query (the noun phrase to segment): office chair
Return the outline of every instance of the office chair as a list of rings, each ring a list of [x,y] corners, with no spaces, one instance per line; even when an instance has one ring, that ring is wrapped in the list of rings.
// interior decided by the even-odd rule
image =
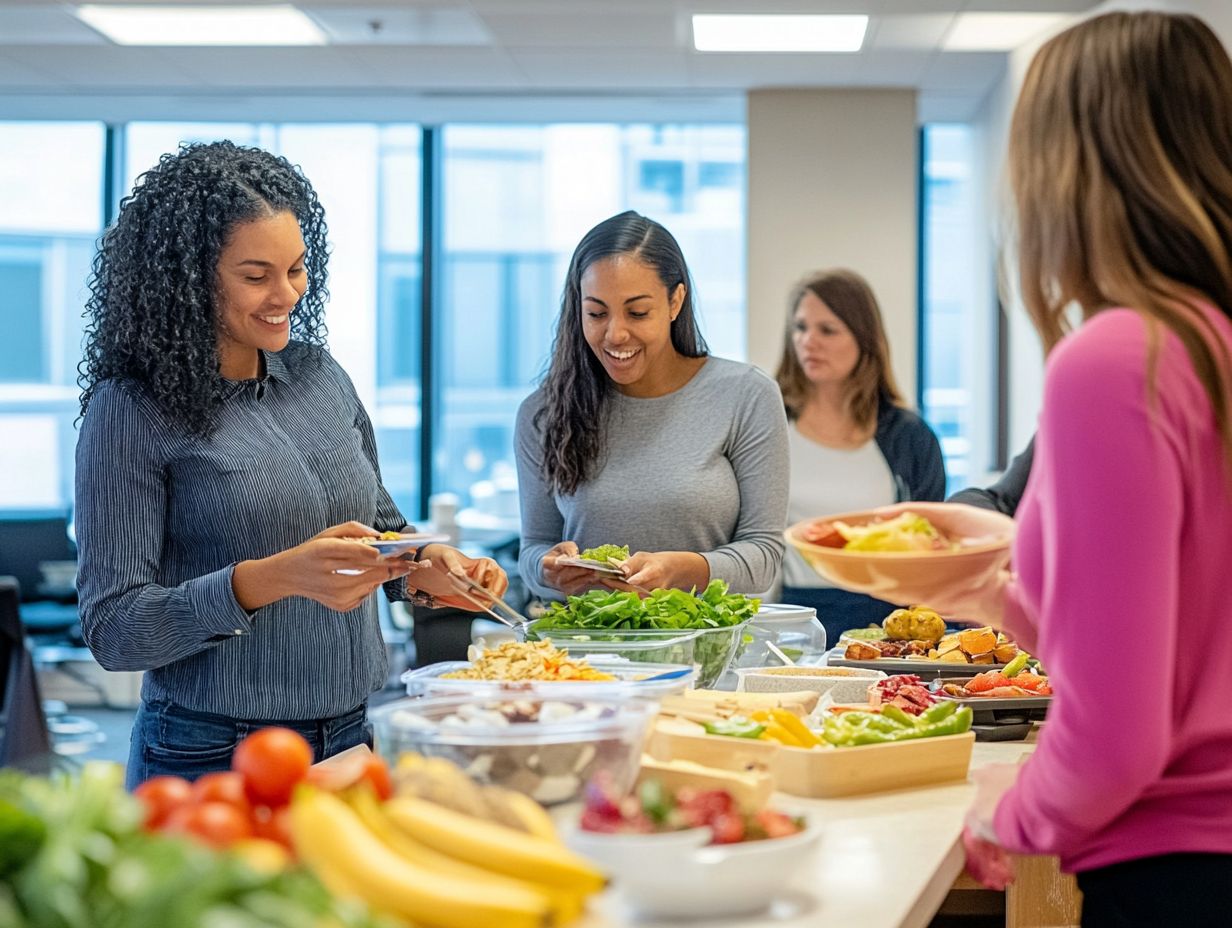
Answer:
[[[68,517],[64,511],[34,511],[12,510],[0,514],[0,574],[14,577],[18,586],[22,623],[31,640],[35,665],[39,668],[53,667],[98,695],[103,706],[111,706],[110,696],[96,679],[80,672],[77,665],[94,659],[84,644],[77,606],[76,590],[70,585],[50,589],[43,581],[43,564],[76,561],[76,550],[68,535]],[[58,717],[51,721],[53,732],[66,721]]]
[[[0,514],[0,574],[14,577],[18,584],[24,627],[33,636],[47,636],[78,645],[83,644],[76,605],[76,592],[71,587],[50,589],[44,584],[42,565],[49,562],[68,562],[76,560],[76,552],[68,536],[68,518],[63,512],[32,512],[12,511]]]

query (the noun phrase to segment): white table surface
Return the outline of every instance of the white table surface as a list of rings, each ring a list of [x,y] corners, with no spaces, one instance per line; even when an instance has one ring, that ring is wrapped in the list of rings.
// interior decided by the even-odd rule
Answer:
[[[961,829],[965,812],[973,797],[974,786],[968,782],[832,800],[814,800],[776,794],[774,806],[805,814],[822,825],[822,836],[814,858],[801,871],[791,887],[770,910],[758,916],[726,919],[705,918],[705,925],[726,928],[783,928],[787,926],[832,926],[836,928],[916,928],[929,924],[962,869]],[[589,915],[579,923],[580,928],[611,928],[625,925],[677,927],[701,922],[632,921],[623,910],[616,890],[609,890],[592,902]],[[1015,763],[1035,746],[1024,742],[974,743],[972,768],[991,763]]]

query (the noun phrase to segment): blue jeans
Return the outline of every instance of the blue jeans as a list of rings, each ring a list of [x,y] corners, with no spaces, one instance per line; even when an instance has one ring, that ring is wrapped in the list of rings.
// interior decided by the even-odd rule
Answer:
[[[881,623],[897,606],[866,595],[833,588],[796,587],[784,586],[780,600],[784,603],[814,608],[826,632],[827,649],[837,645],[839,636],[847,630]]]
[[[166,701],[143,701],[137,712],[132,731],[125,786],[130,790],[146,780],[159,775],[173,775],[192,780],[206,773],[229,770],[234,747],[251,732],[272,725],[285,727],[302,734],[313,748],[314,763],[362,743],[372,746],[372,730],[366,716],[366,703],[340,716],[323,720],[277,721],[242,720],[190,710]]]

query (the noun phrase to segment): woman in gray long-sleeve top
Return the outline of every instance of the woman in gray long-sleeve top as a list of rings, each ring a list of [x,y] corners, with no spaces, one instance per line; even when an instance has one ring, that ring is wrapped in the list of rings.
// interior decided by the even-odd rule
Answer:
[[[620,582],[557,561],[599,544],[627,544],[634,553],[624,566],[628,582],[646,588],[703,588],[710,579],[723,579],[735,592],[756,593],[772,586],[783,556],[787,493],[787,425],[778,388],[770,378],[748,365],[709,356],[693,315],[692,284],[680,247],[663,225],[628,211],[596,226],[580,241],[568,268],[550,370],[541,388],[524,402],[517,417],[516,440],[523,536],[519,566],[531,589],[554,598],[602,585],[620,588]]]
[[[366,698],[386,681],[386,655],[372,592],[384,583],[388,596],[460,606],[443,571],[467,575],[497,594],[507,579],[494,561],[469,559],[441,544],[421,549],[419,562],[389,561],[359,539],[406,524],[381,482],[372,427],[348,377],[323,348],[327,234],[322,209],[306,178],[286,161],[259,150],[220,143],[187,146],[144,175],[101,241],[92,277],[76,475],[80,611],[85,641],[107,670],[147,670],[130,748],[129,787],[159,773],[191,777],[228,767],[235,745],[251,730],[277,722],[306,736],[318,760],[366,740]]]

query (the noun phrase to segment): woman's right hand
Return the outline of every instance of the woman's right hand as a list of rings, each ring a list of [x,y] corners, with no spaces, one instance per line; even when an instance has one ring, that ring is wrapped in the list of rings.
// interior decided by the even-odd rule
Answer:
[[[596,573],[586,568],[558,564],[559,558],[577,558],[580,550],[575,542],[563,541],[550,549],[544,556],[542,563],[542,571],[545,585],[557,590],[567,595],[576,595],[602,586]]]
[[[233,576],[233,588],[240,606],[250,611],[292,595],[304,596],[336,611],[345,612],[356,608],[382,584],[406,575],[415,566],[399,559],[388,560],[375,548],[358,542],[361,538],[378,536],[375,530],[358,522],[352,521],[328,528],[305,542],[267,558],[237,564]]]

